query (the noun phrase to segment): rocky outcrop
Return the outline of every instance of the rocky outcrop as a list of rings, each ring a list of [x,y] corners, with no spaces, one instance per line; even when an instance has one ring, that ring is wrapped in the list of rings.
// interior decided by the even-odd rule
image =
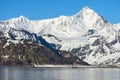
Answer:
[[[77,57],[72,55],[72,54],[69,53],[64,51],[60,51],[56,52],[53,50],[52,50],[45,46],[38,43],[39,42],[28,40],[24,40],[22,39],[18,41],[14,40],[9,40],[8,38],[2,37],[0,39],[0,65],[3,66],[34,66],[36,63],[36,65],[45,64],[74,64],[74,63],[76,64],[89,65],[85,62],[84,62]]]

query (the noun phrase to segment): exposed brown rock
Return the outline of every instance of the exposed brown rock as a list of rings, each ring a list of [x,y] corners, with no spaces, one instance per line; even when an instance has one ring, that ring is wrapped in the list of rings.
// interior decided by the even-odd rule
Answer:
[[[7,39],[5,39],[1,38],[0,41],[0,65],[11,66],[33,66],[35,64],[72,64],[76,63],[77,64],[88,65],[88,64],[82,61],[78,58],[67,52],[63,51],[59,51],[59,53],[52,50],[45,46],[41,45],[38,43],[34,41],[26,40],[20,40],[18,44],[15,44],[11,42],[8,43],[10,44],[4,47],[2,46],[6,45],[7,41]],[[22,42],[24,43],[21,43]]]

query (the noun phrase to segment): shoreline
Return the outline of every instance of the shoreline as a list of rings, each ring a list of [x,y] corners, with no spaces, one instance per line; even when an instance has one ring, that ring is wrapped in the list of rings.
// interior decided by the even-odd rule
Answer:
[[[89,67],[91,66],[79,65],[51,65],[53,64],[48,65],[44,64],[46,65],[33,65],[36,67],[53,67],[54,69],[54,67],[58,68],[56,67],[61,68],[74,68],[77,67],[75,68],[82,67]]]
[[[51,64],[44,64],[38,65],[34,64],[33,66],[9,66],[1,65],[0,67],[15,67],[28,68],[79,68],[77,69],[82,68],[116,68],[120,69],[120,66],[118,65],[106,65],[102,66],[88,65],[67,65],[55,64],[57,65]]]
[[[39,67],[42,68],[120,68],[120,66],[108,66],[110,65],[106,66],[94,66],[88,65],[90,66],[86,65],[55,65],[49,64],[51,65],[45,64],[43,65],[34,65],[34,67],[39,68]]]

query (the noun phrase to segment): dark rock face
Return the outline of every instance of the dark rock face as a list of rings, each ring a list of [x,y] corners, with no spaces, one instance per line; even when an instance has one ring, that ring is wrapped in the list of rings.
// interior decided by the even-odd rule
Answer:
[[[0,38],[0,65],[3,66],[1,65],[8,66],[34,66],[34,64],[40,65],[41,64],[74,64],[74,63],[76,64],[89,65],[85,62],[84,62],[77,57],[72,55],[72,54],[69,53],[64,51],[59,51],[59,54],[47,47],[42,45],[35,41],[27,40],[19,40],[19,42],[15,44],[16,43],[13,43],[4,37],[5,38],[1,37],[3,38]]]
[[[90,63],[92,66],[92,64],[95,65],[93,64],[98,65],[99,63],[99,66],[108,65],[116,65],[120,65],[120,64],[119,64],[120,60],[119,56],[117,56],[116,55],[120,54],[118,53],[120,52],[119,48],[118,48],[120,43],[119,42],[119,37],[120,36],[116,35],[115,39],[111,40],[112,41],[107,40],[104,36],[99,36],[100,35],[96,36],[92,36],[88,38],[90,39],[94,39],[95,40],[91,43],[93,44],[87,44],[83,46],[78,47],[80,48],[75,48],[70,51],[75,54],[72,55],[75,55],[79,57],[80,57],[80,59],[85,61],[84,59],[88,60],[89,59],[90,61],[90,58],[92,59],[93,57],[94,59],[98,58],[98,60],[94,61],[92,62],[94,63],[91,63],[87,61],[86,62]],[[104,58],[105,59],[104,57],[106,57],[106,59],[106,60],[102,62],[98,62]],[[109,59],[110,55],[115,56],[116,56],[114,59],[113,56],[111,59],[110,57]],[[108,59],[107,57],[105,56],[108,56]],[[118,54],[116,54],[117,52]],[[88,56],[92,56],[90,57]],[[101,56],[98,56],[99,55]]]

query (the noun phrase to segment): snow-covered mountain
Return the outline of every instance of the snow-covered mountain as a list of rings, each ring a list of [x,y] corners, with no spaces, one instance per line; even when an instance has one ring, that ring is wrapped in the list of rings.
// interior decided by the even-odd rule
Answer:
[[[20,39],[30,39],[35,40],[39,39],[34,36],[40,37],[49,43],[50,45],[53,44],[55,45],[56,49],[58,49],[72,52],[73,54],[78,56],[81,59],[91,64],[97,65],[108,64],[112,65],[110,64],[120,65],[120,25],[118,24],[112,24],[108,22],[108,21],[98,14],[93,10],[88,7],[84,7],[81,11],[74,15],[70,16],[61,16],[57,18],[41,20],[30,20],[23,16],[21,16],[18,18],[14,18],[3,21],[0,21],[0,31],[4,32],[4,35],[10,38],[11,38],[11,35],[10,35],[12,32],[12,37],[19,40]],[[27,34],[26,32],[27,30]]]

